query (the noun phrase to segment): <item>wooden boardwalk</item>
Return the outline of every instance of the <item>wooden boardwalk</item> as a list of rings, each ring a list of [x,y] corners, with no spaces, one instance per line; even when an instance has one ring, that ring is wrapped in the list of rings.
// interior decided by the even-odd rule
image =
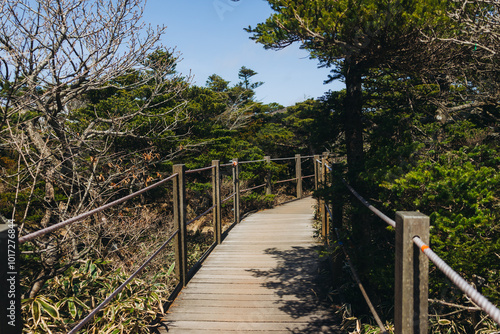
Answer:
[[[195,276],[181,292],[170,308],[164,322],[166,329],[162,329],[161,333],[266,333],[339,333],[333,309],[324,305],[318,296],[318,277],[319,272],[317,246],[312,225],[314,199],[306,198],[277,207],[253,214],[234,227],[222,244],[216,247]]]

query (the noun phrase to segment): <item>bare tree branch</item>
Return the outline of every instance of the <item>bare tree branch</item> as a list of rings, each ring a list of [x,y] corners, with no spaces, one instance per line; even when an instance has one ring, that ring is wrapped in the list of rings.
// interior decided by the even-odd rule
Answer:
[[[187,116],[182,96],[190,81],[175,73],[174,69],[179,57],[174,51],[168,51],[155,58],[150,56],[165,48],[159,43],[166,27],[152,28],[143,21],[143,0],[0,0],[0,137],[3,144],[2,150],[12,152],[18,159],[18,171],[1,177],[2,186],[16,193],[14,205],[23,190],[28,194],[28,202],[22,210],[13,208],[12,217],[23,225],[36,205],[41,221],[24,224],[23,234],[54,223],[106,201],[122,189],[129,187],[133,180],[140,186],[147,181],[137,176],[146,175],[149,162],[132,149],[116,148],[117,138],[139,139],[144,140],[157,136],[175,135],[174,131]],[[89,237],[83,250],[76,249],[76,242],[63,243],[81,233],[79,227],[58,236],[47,236],[35,242],[42,260],[41,269],[27,295],[36,296],[46,280],[66,266],[57,264],[62,260],[67,264],[83,256],[99,236]],[[89,93],[117,91],[114,97],[121,102],[114,103],[111,108],[88,113],[93,107],[89,101]],[[170,159],[159,156],[156,161]]]

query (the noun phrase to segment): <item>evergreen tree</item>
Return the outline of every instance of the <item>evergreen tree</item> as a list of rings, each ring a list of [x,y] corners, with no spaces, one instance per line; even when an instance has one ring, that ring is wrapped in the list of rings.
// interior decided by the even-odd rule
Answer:
[[[355,183],[356,177],[364,167],[363,136],[363,79],[368,73],[370,69],[386,67],[398,68],[413,67],[416,60],[426,47],[420,40],[420,29],[438,20],[444,5],[439,1],[385,1],[363,0],[359,1],[343,0],[268,0],[275,13],[264,22],[245,30],[253,34],[252,39],[262,44],[269,49],[282,49],[296,42],[301,43],[301,47],[309,51],[312,58],[318,59],[321,66],[333,67],[333,74],[328,81],[342,78],[347,86],[343,106],[343,119],[348,163],[352,182]]]
[[[256,82],[252,83],[250,82],[250,78],[258,74],[258,73],[251,69],[247,68],[244,66],[242,66],[239,71],[238,76],[241,81],[239,84],[241,86],[247,90],[252,90],[257,88],[264,84],[262,83],[264,82]]]

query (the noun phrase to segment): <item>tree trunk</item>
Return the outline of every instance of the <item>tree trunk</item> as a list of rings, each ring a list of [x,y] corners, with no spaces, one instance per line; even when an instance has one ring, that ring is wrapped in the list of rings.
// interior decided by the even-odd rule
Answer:
[[[347,160],[349,172],[349,180],[353,187],[358,186],[358,174],[364,170],[363,134],[362,107],[363,107],[362,84],[362,71],[352,58],[347,58],[344,64],[346,88],[346,96],[344,102],[344,126],[347,155]]]
[[[352,56],[345,59],[344,68],[344,73],[346,85],[346,96],[344,102],[344,126],[348,168],[348,180],[352,187],[361,194],[365,193],[366,186],[360,179],[360,173],[364,171],[365,167],[363,144],[363,130],[364,128],[362,116],[363,101],[362,86],[362,79],[363,69]],[[352,227],[353,236],[357,241],[358,246],[355,252],[355,258],[360,276],[365,278],[369,274],[373,259],[370,249],[372,241],[372,218],[370,213],[357,200],[352,197],[353,206],[358,209],[353,212],[350,223]]]

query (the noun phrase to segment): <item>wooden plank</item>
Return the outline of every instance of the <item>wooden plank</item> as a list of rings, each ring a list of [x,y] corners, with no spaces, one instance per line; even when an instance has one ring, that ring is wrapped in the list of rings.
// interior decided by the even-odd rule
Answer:
[[[229,294],[223,295],[215,293],[211,294],[204,294],[190,293],[188,292],[177,298],[178,301],[184,300],[188,300],[187,304],[191,300],[209,300],[213,302],[213,304],[218,301],[239,301],[243,303],[250,301],[272,301],[278,303],[284,301],[297,301],[302,300],[298,296],[288,295],[279,296],[275,294],[257,295],[259,294],[251,295],[243,295]]]
[[[180,321],[173,323],[167,323],[168,331],[162,332],[165,333],[172,334],[183,333],[181,334],[190,333],[194,330],[203,331],[206,333],[220,333],[223,331],[235,333],[249,333],[264,332],[273,333],[277,332],[282,333],[315,333],[328,334],[333,333],[337,334],[341,332],[334,329],[331,323],[319,320],[314,323],[301,323],[289,324],[289,326],[285,327],[280,323],[266,322],[214,322]]]
[[[200,334],[207,333],[207,329],[180,329],[172,328],[167,332],[170,334],[174,333],[174,334],[178,333],[187,334]],[[262,333],[262,331],[258,329],[256,330],[242,330],[240,329],[236,331],[232,330],[225,330],[217,329],[217,334],[251,334]],[[273,334],[290,334],[290,331],[286,330],[269,330],[266,332]]]
[[[244,303],[240,300],[233,300],[228,299],[224,300],[218,300],[216,308],[223,308],[227,313],[227,308],[236,309],[247,309],[251,308],[270,309],[276,309],[280,301],[278,300],[246,300]],[[208,299],[193,299],[189,300],[189,304],[184,303],[188,305],[187,310],[184,310],[184,312],[195,312],[200,308],[207,307],[214,308],[213,301]],[[176,306],[176,311],[180,310],[185,306],[179,303],[178,305],[179,301],[175,301],[172,306]]]
[[[275,312],[271,315],[268,309],[251,309],[255,312],[249,312],[248,310],[244,310],[244,312],[235,312],[237,311],[232,309],[230,313],[226,307],[226,312],[216,313],[193,313],[195,312],[188,313],[176,311],[172,313],[168,314],[168,320],[172,322],[182,321],[223,322],[249,322],[254,323],[258,322],[273,323],[283,323],[287,324],[302,323],[307,323],[312,320],[318,318],[314,315],[310,315],[299,317],[292,316],[284,312],[279,312],[279,309],[275,309]]]

